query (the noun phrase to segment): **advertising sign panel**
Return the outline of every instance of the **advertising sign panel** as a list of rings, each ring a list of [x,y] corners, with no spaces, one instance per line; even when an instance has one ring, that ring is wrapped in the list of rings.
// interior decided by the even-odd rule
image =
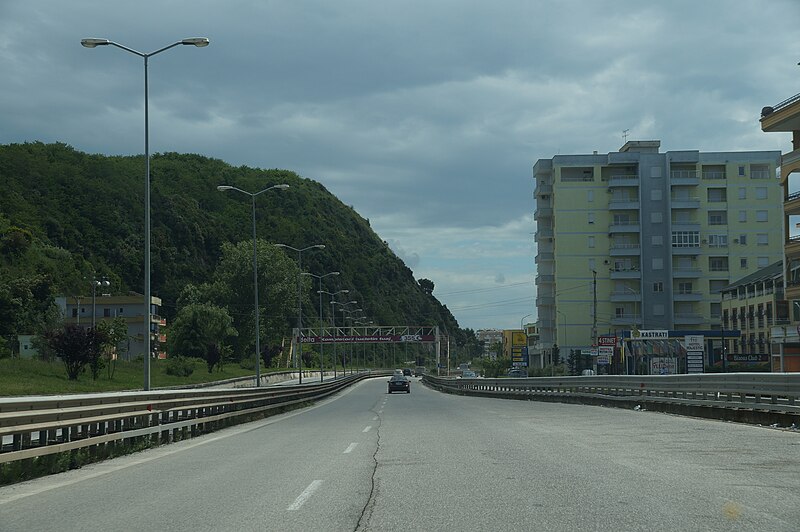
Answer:
[[[672,357],[653,357],[651,360],[651,366],[650,371],[651,375],[671,375],[677,373],[677,359]]]

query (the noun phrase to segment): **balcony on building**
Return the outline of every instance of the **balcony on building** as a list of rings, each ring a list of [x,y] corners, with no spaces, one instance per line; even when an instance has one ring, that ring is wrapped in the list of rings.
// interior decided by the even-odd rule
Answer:
[[[536,187],[534,193],[535,197],[539,198],[540,197],[544,197],[551,196],[553,192],[553,188],[551,184],[539,183]]]
[[[536,209],[534,213],[534,220],[547,219],[552,218],[553,214],[553,208],[549,206],[541,206]]]
[[[614,280],[637,279],[641,279],[641,272],[637,266],[633,266],[629,268],[611,268],[609,271],[609,275],[610,279]]]
[[[640,224],[638,220],[614,220],[609,226],[608,233],[638,233],[641,231]]]
[[[555,299],[553,296],[549,296],[539,295],[536,299],[536,306],[551,306],[555,305]]]
[[[673,301],[700,301],[704,298],[704,294],[698,291],[692,290],[682,290],[677,288],[673,290]]]
[[[672,274],[673,278],[690,279],[696,278],[700,278],[703,274],[702,270],[696,266],[691,266],[673,265]]]
[[[698,246],[672,246],[672,256],[698,256],[702,254],[702,249]]]
[[[699,197],[695,196],[681,195],[673,195],[671,198],[671,209],[698,209],[700,206],[700,201]]]
[[[609,205],[608,206],[609,210],[639,210],[640,204],[638,197],[632,196],[632,195],[628,197],[612,196],[609,201]]]
[[[554,253],[550,252],[538,252],[535,258],[535,263],[538,264],[543,262],[554,261]]]
[[[535,279],[535,283],[538,287],[538,285],[553,284],[555,281],[555,275],[538,274]]]
[[[790,215],[800,215],[800,190],[797,191],[788,193],[784,199],[784,212],[787,216]]]
[[[786,242],[784,246],[784,250],[787,256],[791,256],[795,257],[800,255],[800,235],[796,235],[794,236],[788,237]]]
[[[614,165],[601,168],[601,179],[606,182],[609,187],[639,187],[639,178],[637,165],[624,164],[622,165]]]
[[[702,165],[702,171],[701,176],[704,181],[716,181],[723,180],[727,179],[725,165]]]
[[[700,181],[698,171],[694,165],[683,167],[673,165],[670,172],[670,184],[676,186],[698,186]]]
[[[609,247],[610,256],[638,256],[641,251],[640,243],[614,242],[612,241]]]
[[[536,232],[534,236],[537,241],[548,239],[552,239],[554,235],[552,228],[546,227],[538,227]]]
[[[641,324],[641,318],[639,314],[631,313],[625,313],[621,314],[617,314],[611,318],[611,326],[626,326],[628,327]]]
[[[703,315],[698,313],[674,313],[673,320],[676,326],[679,325],[699,325],[704,323],[705,319]]]
[[[641,300],[641,296],[640,291],[628,288],[620,290],[613,290],[610,295],[610,302],[637,302]]]

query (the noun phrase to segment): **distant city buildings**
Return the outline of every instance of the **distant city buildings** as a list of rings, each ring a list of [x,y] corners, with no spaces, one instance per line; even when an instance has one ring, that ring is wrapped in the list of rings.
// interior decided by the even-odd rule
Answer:
[[[480,329],[476,331],[476,336],[479,341],[484,342],[483,356],[493,359],[497,358],[493,347],[498,343],[502,343],[503,339],[503,331],[495,329]]]

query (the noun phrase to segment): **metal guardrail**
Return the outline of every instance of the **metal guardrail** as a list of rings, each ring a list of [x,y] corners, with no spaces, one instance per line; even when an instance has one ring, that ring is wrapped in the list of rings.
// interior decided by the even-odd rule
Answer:
[[[624,406],[635,404],[652,409],[714,418],[747,421],[776,419],[800,424],[800,374],[784,373],[722,373],[714,374],[652,376],[602,376],[477,379],[441,378],[425,374],[423,382],[435,389],[451,393],[482,396]]]
[[[268,411],[324,398],[362,379],[390,374],[384,371],[351,374],[329,382],[262,388],[244,388],[176,390],[90,394],[70,396],[3,398],[0,402],[0,442],[11,441],[0,445],[0,463],[25,459],[146,436],[164,443],[212,431],[233,422],[252,419]]]

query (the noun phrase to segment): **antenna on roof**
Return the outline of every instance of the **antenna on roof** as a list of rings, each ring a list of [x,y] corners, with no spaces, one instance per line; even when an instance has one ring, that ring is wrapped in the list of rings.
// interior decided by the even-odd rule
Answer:
[[[622,133],[623,140],[626,144],[628,136],[628,131],[629,133],[630,129],[624,129],[622,132]]]

